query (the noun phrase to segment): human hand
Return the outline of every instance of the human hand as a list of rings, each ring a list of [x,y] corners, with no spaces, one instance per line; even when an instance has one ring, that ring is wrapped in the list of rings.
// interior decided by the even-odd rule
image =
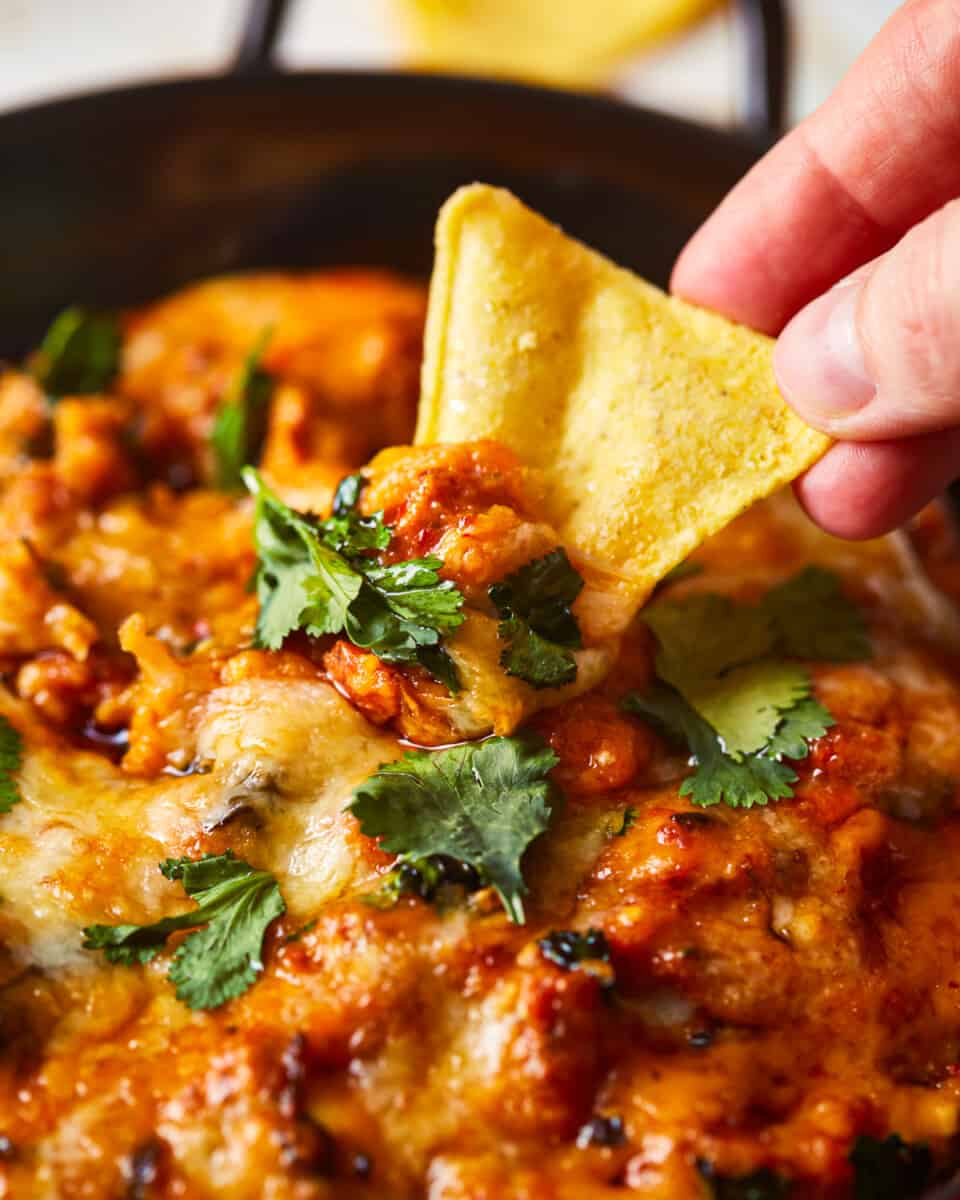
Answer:
[[[829,531],[850,538],[872,537],[899,525],[960,474],[960,199],[960,64],[960,3],[956,0],[911,0],[895,14],[828,101],[786,137],[738,184],[686,247],[675,268],[671,287],[677,294],[780,337],[774,359],[782,394],[803,418],[839,441],[795,486],[808,515]]]

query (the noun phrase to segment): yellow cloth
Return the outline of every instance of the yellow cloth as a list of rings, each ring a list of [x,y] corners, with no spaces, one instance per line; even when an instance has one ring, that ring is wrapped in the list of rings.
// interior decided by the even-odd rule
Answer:
[[[663,37],[685,27],[717,4],[718,0],[394,0],[406,38],[410,64],[423,69],[473,75],[506,77],[586,89],[603,82],[609,72],[629,55]]]

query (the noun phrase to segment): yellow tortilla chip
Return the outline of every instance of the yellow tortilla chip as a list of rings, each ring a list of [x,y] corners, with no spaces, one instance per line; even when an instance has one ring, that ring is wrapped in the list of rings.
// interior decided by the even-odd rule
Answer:
[[[624,57],[684,27],[715,6],[718,0],[569,0],[558,4],[556,0],[394,0],[408,40],[410,61],[419,68],[508,77],[576,87],[596,86]]]
[[[806,426],[781,399],[773,377],[772,340],[665,294],[570,238],[503,190],[477,184],[460,190],[443,206],[437,227],[435,264],[430,293],[417,441],[426,442],[497,438],[537,471],[545,488],[545,517],[585,565],[615,577],[623,621],[671,568],[748,506],[790,481],[822,455],[830,439]]]

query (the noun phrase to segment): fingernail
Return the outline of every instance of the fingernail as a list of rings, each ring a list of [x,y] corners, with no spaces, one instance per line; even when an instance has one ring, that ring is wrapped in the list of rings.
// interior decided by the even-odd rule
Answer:
[[[839,285],[804,308],[788,325],[781,335],[775,350],[774,365],[779,385],[786,399],[805,418],[816,425],[851,415],[866,406],[875,396],[876,388],[867,371],[856,322],[857,307],[864,280],[856,277]]]

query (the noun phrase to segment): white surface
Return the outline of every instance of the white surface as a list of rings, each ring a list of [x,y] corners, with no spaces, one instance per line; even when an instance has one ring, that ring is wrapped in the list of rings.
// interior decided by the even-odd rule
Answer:
[[[246,8],[245,0],[0,0],[0,110],[61,94],[145,78],[217,71],[228,61]],[[739,97],[738,45],[731,20],[722,14],[623,71],[616,85],[636,101],[728,125],[735,119]],[[818,105],[873,34],[898,5],[897,0],[791,0],[795,37],[795,65],[791,112],[795,119]],[[389,0],[298,0],[281,46],[281,58],[291,66],[390,66],[396,59],[396,46],[391,34]]]

